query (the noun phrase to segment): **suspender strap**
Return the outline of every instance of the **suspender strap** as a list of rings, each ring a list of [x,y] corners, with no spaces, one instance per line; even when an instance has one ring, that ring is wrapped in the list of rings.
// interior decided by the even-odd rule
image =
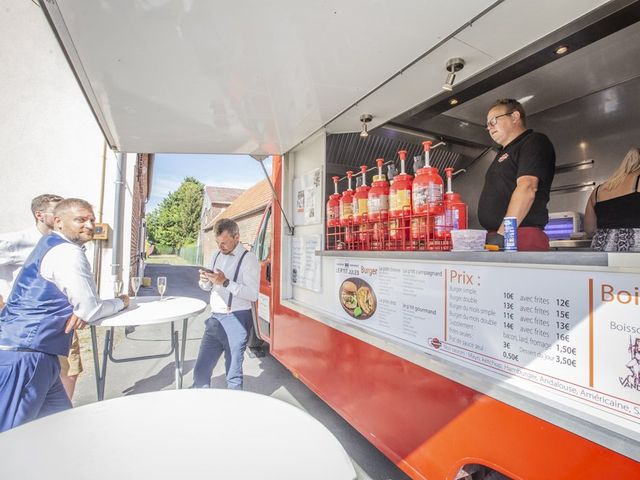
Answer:
[[[217,263],[218,257],[219,257],[221,252],[219,250],[217,254],[215,257],[213,262],[212,269],[213,270],[215,271],[215,264]]]
[[[636,180],[635,189],[634,191],[638,191],[638,187],[640,182],[640,175],[638,175]]]
[[[245,256],[248,252],[249,251],[245,250],[240,258],[240,259],[236,267],[235,273],[233,279],[234,282],[236,282],[238,277],[240,268],[243,260]],[[233,296],[234,295],[230,292],[229,291],[229,296],[227,304],[227,311],[229,312],[231,311],[231,307]]]

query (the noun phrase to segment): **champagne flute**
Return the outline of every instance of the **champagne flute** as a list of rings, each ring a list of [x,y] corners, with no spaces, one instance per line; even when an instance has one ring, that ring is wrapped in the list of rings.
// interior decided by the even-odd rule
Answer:
[[[118,297],[122,294],[123,284],[122,280],[118,279],[115,279],[113,284],[113,288],[114,298]]]
[[[163,296],[166,290],[167,284],[167,277],[165,276],[159,276],[157,279],[157,287],[161,297],[161,301],[163,300]]]
[[[137,298],[137,293],[141,285],[141,277],[135,276],[137,277],[131,277],[131,287],[134,293],[134,298]]]

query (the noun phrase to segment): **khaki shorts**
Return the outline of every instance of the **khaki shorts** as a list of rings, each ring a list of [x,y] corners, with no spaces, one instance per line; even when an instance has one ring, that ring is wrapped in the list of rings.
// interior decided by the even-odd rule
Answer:
[[[80,352],[80,346],[79,339],[76,332],[74,331],[72,342],[68,357],[60,356],[59,357],[61,368],[61,375],[68,376],[78,376],[83,370]]]

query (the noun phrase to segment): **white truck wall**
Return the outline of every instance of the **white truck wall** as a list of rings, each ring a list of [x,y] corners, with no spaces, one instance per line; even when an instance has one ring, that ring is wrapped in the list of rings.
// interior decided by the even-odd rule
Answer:
[[[326,150],[326,135],[322,133],[308,141],[285,156],[283,172],[283,203],[291,222],[293,217],[293,179],[302,176],[319,167],[323,169],[323,178],[321,184],[321,216],[323,220],[320,224],[295,226],[295,237],[321,234],[323,239],[321,248],[324,248],[325,220],[325,189],[324,173]],[[291,237],[283,234],[282,239],[283,243],[282,298],[298,302],[312,309],[330,311],[329,307],[333,301],[330,288],[334,279],[333,264],[333,258],[321,257],[321,291],[317,292],[296,286],[292,286],[290,282],[290,241]]]
[[[0,232],[16,231],[29,227],[33,221],[30,204],[32,198],[43,193],[54,193],[66,197],[80,197],[93,204],[98,218],[99,212],[104,139],[91,111],[39,6],[29,1],[4,2],[0,19],[0,62],[2,69],[0,80],[0,109],[2,116],[0,127],[0,143],[2,150],[0,157],[0,197],[4,210],[0,218]],[[105,199],[102,220],[113,224],[113,189],[116,176],[116,159],[114,152],[106,151]],[[128,160],[127,208],[125,208],[125,229],[130,230],[132,181],[135,155]],[[111,252],[110,248],[103,250],[103,279],[109,282],[102,290],[106,297],[112,293],[110,273]],[[125,230],[125,251],[123,255],[128,269],[130,231]],[[88,254],[92,258],[90,247]]]

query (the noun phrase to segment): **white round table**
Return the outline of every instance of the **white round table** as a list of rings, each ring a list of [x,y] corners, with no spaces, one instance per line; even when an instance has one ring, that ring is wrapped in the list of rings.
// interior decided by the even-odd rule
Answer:
[[[37,420],[0,434],[1,469],[3,479],[52,479],[89,478],[93,480],[135,479],[194,479],[356,480],[356,472],[346,452],[329,430],[307,413],[289,404],[271,397],[242,391],[194,389],[157,392],[117,398],[72,409]]]
[[[188,319],[204,311],[207,305],[204,301],[192,297],[167,296],[162,300],[157,296],[131,298],[129,307],[111,316],[99,320],[91,324],[91,331],[98,401],[103,399],[106,379],[107,360],[118,363],[140,360],[159,358],[175,355],[176,389],[182,388],[184,354],[186,346]],[[160,323],[171,323],[171,348],[168,353],[124,358],[116,358],[113,354],[113,328],[118,327],[151,325]],[[110,327],[105,336],[102,365],[100,365],[98,353],[96,327]],[[180,349],[178,334],[174,327],[174,321],[183,320],[182,339],[182,344]]]

